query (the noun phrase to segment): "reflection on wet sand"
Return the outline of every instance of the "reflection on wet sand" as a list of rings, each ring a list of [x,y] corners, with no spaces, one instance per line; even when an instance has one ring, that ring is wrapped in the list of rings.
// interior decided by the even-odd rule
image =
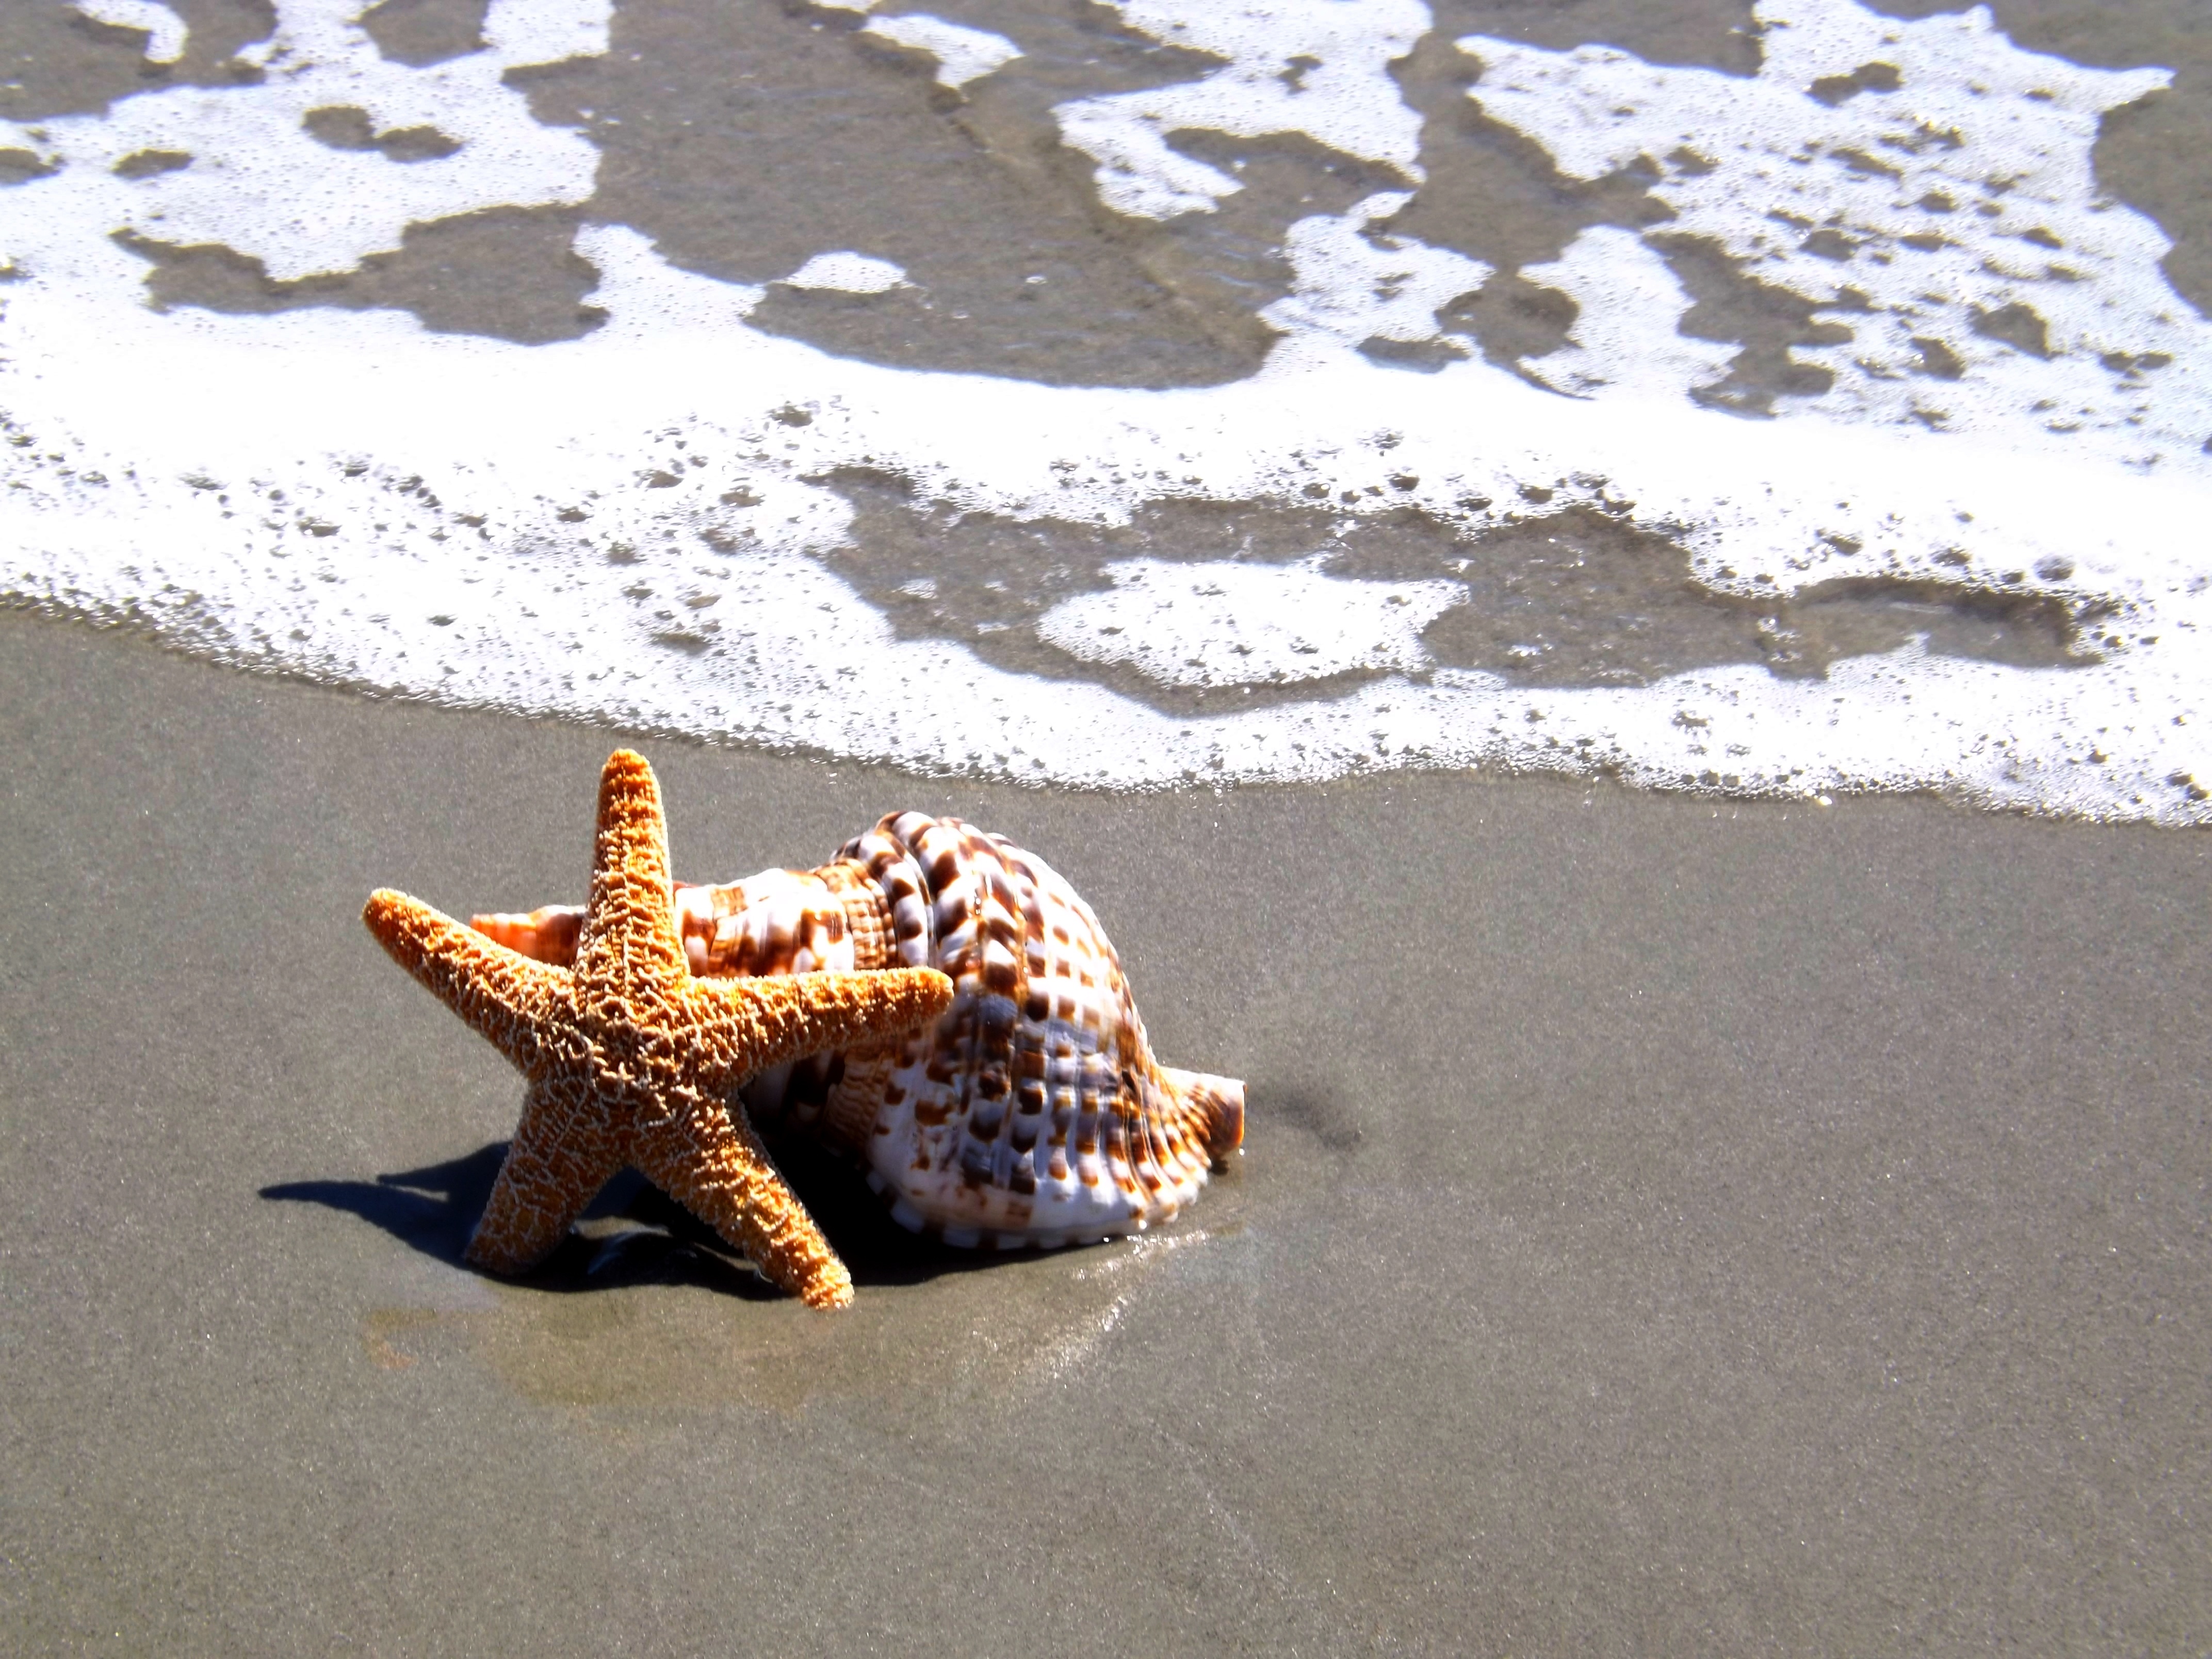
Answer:
[[[1236,1254],[1243,1231],[1242,1172],[1215,1182],[1204,1216],[1128,1240],[1048,1252],[983,1252],[952,1249],[900,1230],[853,1172],[815,1149],[793,1145],[781,1159],[786,1175],[851,1268],[858,1296],[853,1307],[826,1316],[775,1291],[697,1220],[632,1171],[611,1183],[547,1264],[519,1282],[483,1278],[490,1301],[447,1307],[375,1305],[361,1316],[362,1351],[383,1370],[463,1362],[486,1365],[523,1397],[539,1403],[626,1410],[744,1405],[791,1413],[822,1399],[937,1413],[1060,1381],[1097,1348],[1160,1273],[1188,1273],[1194,1251]],[[500,1142],[455,1160],[365,1181],[292,1181],[263,1188],[264,1200],[314,1204],[354,1215],[455,1269],[507,1150]],[[1292,1167],[1306,1167],[1295,1134],[1288,1151]]]

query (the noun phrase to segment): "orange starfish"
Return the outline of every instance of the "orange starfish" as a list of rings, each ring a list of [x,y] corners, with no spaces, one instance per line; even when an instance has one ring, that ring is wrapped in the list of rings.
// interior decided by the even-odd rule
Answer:
[[[946,975],[926,968],[702,981],[690,975],[675,917],[663,810],[653,772],[641,756],[623,750],[608,759],[599,788],[594,870],[573,969],[556,969],[523,957],[416,900],[387,889],[371,895],[362,917],[392,957],[514,1063],[528,1080],[523,1115],[466,1256],[475,1265],[505,1274],[526,1271],[556,1246],[598,1190],[621,1169],[632,1164],[704,1220],[772,1281],[816,1307],[845,1306],[853,1297],[848,1273],[774,1166],[736,1098],[737,1085],[757,1072],[802,1056],[924,1026],[945,1010],[953,992]]]

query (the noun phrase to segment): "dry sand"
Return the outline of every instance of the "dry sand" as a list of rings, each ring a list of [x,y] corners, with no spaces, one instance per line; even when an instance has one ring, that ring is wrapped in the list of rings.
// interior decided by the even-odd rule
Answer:
[[[799,1171],[860,1281],[856,1309],[830,1316],[769,1296],[633,1187],[538,1283],[495,1284],[456,1265],[520,1098],[513,1073],[382,957],[356,919],[370,888],[392,883],[449,908],[518,908],[580,890],[605,732],[388,704],[200,665],[122,636],[0,617],[0,1624],[13,1650],[577,1652],[2196,1651],[2212,1641],[2212,1553],[2203,1534],[2212,1387],[2205,837],[1979,816],[1922,799],[1741,806],[1537,781],[1397,777],[1315,789],[1113,799],[920,780],[843,765],[647,742],[670,797],[679,873],[718,878],[816,859],[893,805],[955,811],[1042,852],[1093,902],[1121,946],[1162,1054],[1252,1079],[1247,1152],[1183,1221],[1142,1242],[1000,1261],[913,1249],[834,1166]]]

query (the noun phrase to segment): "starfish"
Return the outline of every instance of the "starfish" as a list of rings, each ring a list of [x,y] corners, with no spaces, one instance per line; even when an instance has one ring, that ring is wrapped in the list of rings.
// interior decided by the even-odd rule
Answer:
[[[572,969],[559,969],[527,958],[415,899],[386,889],[371,895],[362,920],[391,956],[522,1071],[528,1082],[522,1116],[466,1257],[473,1265],[506,1275],[526,1271],[554,1249],[600,1187],[632,1164],[707,1223],[774,1283],[817,1307],[846,1306],[853,1297],[849,1273],[775,1167],[735,1096],[742,1080],[775,1064],[927,1025],[951,1001],[951,981],[932,969],[702,981],[690,975],[675,916],[663,810],[654,773],[641,756],[623,750],[608,759],[599,786],[593,877]]]

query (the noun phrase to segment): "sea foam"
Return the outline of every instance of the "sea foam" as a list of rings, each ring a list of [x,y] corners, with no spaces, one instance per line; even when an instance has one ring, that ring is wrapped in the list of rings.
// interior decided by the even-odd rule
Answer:
[[[422,68],[383,59],[349,0],[281,0],[254,85],[149,89],[107,109],[0,131],[33,175],[1,191],[3,592],[15,603],[133,625],[221,660],[392,693],[1030,780],[1135,788],[1414,766],[1602,771],[1644,785],[1788,796],[1933,787],[1990,804],[2093,817],[2205,822],[2208,587],[2206,325],[2165,282],[2156,224],[2100,192],[2088,158],[2100,114],[2165,83],[2163,70],[2095,70],[2018,50],[1978,11],[1900,23],[1842,0],[1762,0],[1764,68],[1755,79],[1468,37],[1474,101],[1583,179],[1640,167],[1675,218],[1656,230],[1598,225],[1519,277],[1576,302],[1564,344],[1501,367],[1437,314],[1498,273],[1389,228],[1425,183],[1419,125],[1389,73],[1431,23],[1411,0],[1127,1],[1128,27],[1212,55],[1173,86],[1065,100],[1053,116],[1108,211],[1140,220],[1219,212],[1241,181],[1168,141],[1177,131],[1296,134],[1386,172],[1395,185],[1286,228],[1290,288],[1260,313],[1279,335],[1257,374],[1211,388],[1095,388],[904,369],[828,354],[750,322],[769,290],[680,270],[634,228],[586,218],[574,238],[605,322],[580,338],[534,345],[428,331],[406,312],[153,310],[133,241],[231,249],[280,282],[353,270],[422,224],[493,208],[588,204],[599,154],[584,132],[536,121],[512,70],[608,51],[606,0],[493,0],[479,51]],[[1034,624],[1054,674],[996,667],[963,639],[902,632],[839,570],[855,510],[836,480],[862,466],[959,515],[1112,529],[1169,502],[1328,517],[1333,546],[1369,527],[1418,520],[1478,559],[1489,537],[1577,513],[1678,550],[1700,592],[1751,614],[1838,592],[2032,608],[2069,619],[2070,657],[2035,666],[1931,649],[1932,634],[1796,674],[1747,659],[1626,684],[1552,684],[1438,660],[1422,641],[1471,602],[1450,569],[1376,579],[1318,546],[1294,559],[1119,558]],[[1832,380],[1754,422],[1709,405],[1733,350],[1679,331],[1692,301],[1663,258],[1665,234],[1699,237],[1850,337],[1796,350]],[[968,85],[1020,69],[1022,42],[910,13],[881,33],[931,52]],[[791,287],[896,297],[914,287],[879,252],[834,243],[783,274]],[[373,134],[432,128],[453,147],[431,160],[319,143],[305,119],[332,106],[364,112]],[[151,0],[99,0],[86,14],[147,30],[149,54],[181,52],[185,24]],[[1127,674],[1162,689],[1209,688],[1202,712],[1130,692]],[[118,165],[150,151],[190,157],[164,172]],[[1425,374],[1388,362],[1389,349],[1430,353]]]

